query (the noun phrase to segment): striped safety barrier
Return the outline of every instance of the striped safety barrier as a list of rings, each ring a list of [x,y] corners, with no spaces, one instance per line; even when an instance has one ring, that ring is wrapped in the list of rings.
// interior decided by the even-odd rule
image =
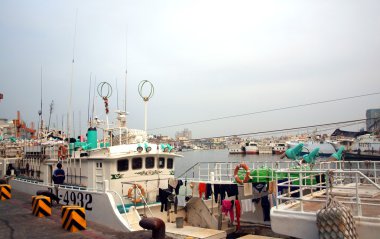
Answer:
[[[11,186],[7,184],[0,184],[0,200],[4,200],[11,199]]]
[[[77,206],[62,206],[61,210],[62,226],[65,229],[71,232],[76,232],[80,230],[85,230],[87,225],[85,217],[85,210],[83,207]]]
[[[32,196],[32,214],[38,217],[40,217],[51,216],[52,212],[51,205],[51,201],[50,197],[44,196]]]

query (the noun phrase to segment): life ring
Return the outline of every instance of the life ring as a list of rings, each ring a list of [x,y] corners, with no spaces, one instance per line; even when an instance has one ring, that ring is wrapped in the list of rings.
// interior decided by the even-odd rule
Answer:
[[[60,145],[58,151],[58,158],[62,159],[66,159],[68,156],[67,147],[63,145]]]
[[[250,173],[249,168],[246,164],[242,163],[238,165],[235,168],[234,173],[234,177],[237,183],[241,184],[246,183],[250,180]],[[241,180],[238,175],[238,172],[240,168],[242,168],[246,170],[246,174],[244,180]]]
[[[138,203],[142,201],[142,197],[145,197],[145,191],[143,187],[139,184],[134,184],[133,186],[129,188],[128,193],[128,197],[130,201],[134,203]],[[140,189],[141,193],[140,197],[133,197],[132,192],[133,190],[134,192],[136,188]]]

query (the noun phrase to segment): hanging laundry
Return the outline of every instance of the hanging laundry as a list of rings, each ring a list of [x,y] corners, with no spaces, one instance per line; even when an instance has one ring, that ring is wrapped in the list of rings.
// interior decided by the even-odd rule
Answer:
[[[170,178],[168,181],[168,185],[173,188],[176,188],[178,183],[178,180],[174,178]]]
[[[261,204],[263,212],[264,219],[262,220],[266,221],[270,221],[270,203],[268,197],[269,196],[263,196],[261,200]]]
[[[240,228],[240,224],[241,208],[240,202],[239,200],[235,200],[235,207],[236,217],[237,225],[236,229],[239,230]]]
[[[256,183],[252,183],[253,189],[258,192],[261,193],[265,188],[266,190],[266,183],[260,182]]]
[[[245,200],[240,200],[242,211],[243,213],[248,212],[252,212],[253,208],[251,199],[243,199]]]
[[[176,195],[180,194],[179,193],[179,190],[180,188],[183,184],[182,180],[176,180],[178,181],[174,184],[170,184],[170,181],[169,184],[169,189],[172,193],[173,191],[174,190]],[[176,187],[171,186],[173,185],[176,185]]]
[[[168,196],[172,195],[172,193],[167,189],[163,189],[159,188],[159,199],[161,203],[161,212],[163,212],[164,208],[166,212],[168,209]]]
[[[190,185],[191,190],[192,188],[192,195],[194,198],[194,193],[198,192],[198,188],[200,188],[198,186],[199,184],[195,182],[191,182]]]
[[[233,205],[232,201],[228,200],[223,200],[222,203],[222,214],[223,212],[226,216],[229,212],[231,222],[235,221],[234,220],[234,216]]]
[[[199,198],[202,198],[203,193],[206,194],[206,184],[204,183],[199,183],[198,187],[199,193]]]
[[[235,196],[236,196],[236,200],[238,197],[238,188],[237,184],[228,184],[230,185],[226,185],[226,189],[228,197]]]
[[[167,210],[170,211],[172,203],[174,206],[174,213],[177,214],[178,203],[178,199],[176,195],[172,194],[168,196],[167,199]]]
[[[214,184],[214,195],[215,203],[219,202],[218,201],[218,198],[221,198],[220,200],[222,201],[224,198],[224,196],[222,197],[221,192],[221,185],[219,184]]]
[[[253,194],[252,183],[244,183],[244,196],[251,196]]]
[[[205,199],[207,199],[211,196],[213,192],[212,191],[212,184],[208,183],[207,182],[206,187]]]

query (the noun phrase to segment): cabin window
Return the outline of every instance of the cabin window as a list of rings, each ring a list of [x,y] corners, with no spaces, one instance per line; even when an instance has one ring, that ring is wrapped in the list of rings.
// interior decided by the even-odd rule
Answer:
[[[168,158],[167,161],[167,167],[168,169],[172,169],[173,167],[173,158]]]
[[[145,168],[148,169],[154,168],[155,164],[155,158],[153,157],[147,157],[145,163]]]
[[[142,158],[133,158],[132,161],[132,169],[134,170],[141,169],[142,167]]]
[[[124,159],[122,160],[118,160],[117,165],[117,171],[127,171],[129,168],[129,161],[128,159]]]
[[[161,158],[160,156],[159,160],[159,164],[158,167],[160,168],[164,168],[165,166],[165,158]]]

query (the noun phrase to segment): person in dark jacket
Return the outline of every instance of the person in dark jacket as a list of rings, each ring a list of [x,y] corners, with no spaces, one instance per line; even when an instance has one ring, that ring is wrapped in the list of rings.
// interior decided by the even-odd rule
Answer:
[[[53,176],[53,180],[54,184],[63,184],[63,183],[65,179],[65,173],[63,169],[62,168],[62,164],[60,163],[57,164],[57,168],[58,169],[54,170]]]

